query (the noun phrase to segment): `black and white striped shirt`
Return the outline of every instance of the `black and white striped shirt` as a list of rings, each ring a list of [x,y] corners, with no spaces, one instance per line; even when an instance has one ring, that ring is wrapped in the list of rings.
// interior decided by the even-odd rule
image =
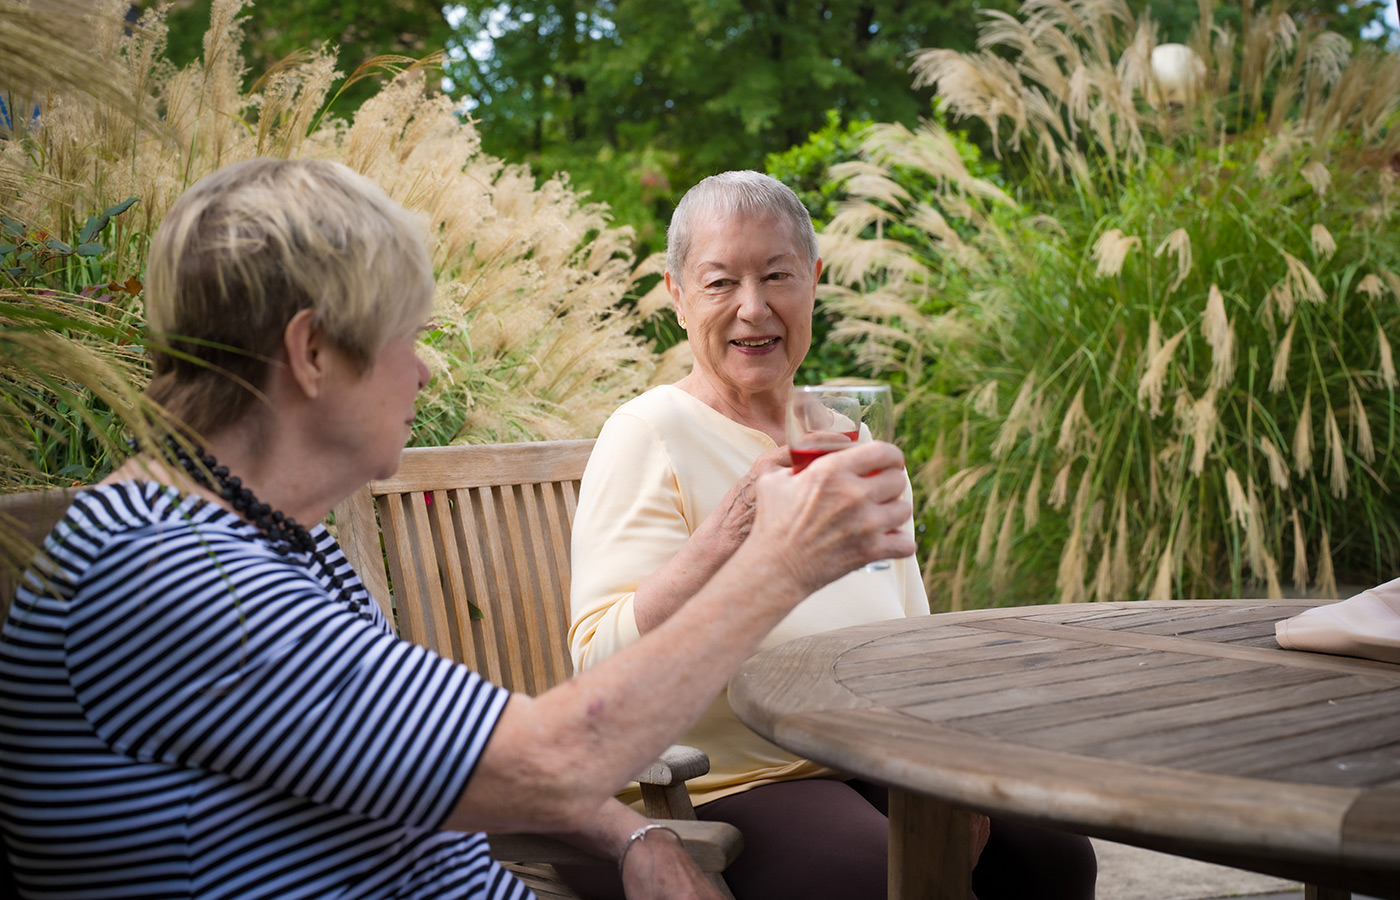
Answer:
[[[490,857],[485,837],[437,830],[466,785],[509,695],[464,667],[396,638],[329,533],[319,526],[312,534],[346,585],[337,590],[306,556],[281,556],[252,526],[218,507],[152,483],[123,483],[82,493],[47,542],[49,558],[32,566],[5,622],[0,650],[0,824],[12,871],[25,896],[37,898],[483,898],[521,900],[532,895]],[[368,622],[349,610],[352,598],[373,612]]]

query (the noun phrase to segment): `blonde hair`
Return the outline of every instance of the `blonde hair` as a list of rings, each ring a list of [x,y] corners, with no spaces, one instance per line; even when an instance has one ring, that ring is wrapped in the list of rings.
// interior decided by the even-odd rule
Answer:
[[[788,186],[766,174],[750,170],[735,170],[707,177],[688,190],[677,205],[668,227],[666,267],[677,286],[683,286],[682,275],[691,248],[691,236],[696,218],[726,218],[732,216],[772,216],[788,224],[798,251],[809,268],[815,266],[819,253],[815,232],[807,209]]]
[[[267,381],[271,365],[278,358],[286,324],[302,309],[312,309],[316,325],[363,370],[369,368],[387,338],[427,317],[436,290],[421,223],[368,179],[341,164],[322,160],[252,159],[223,168],[198,181],[170,208],[152,241],[147,271],[146,314],[153,341],[154,378],[147,394],[197,434],[242,418]]]

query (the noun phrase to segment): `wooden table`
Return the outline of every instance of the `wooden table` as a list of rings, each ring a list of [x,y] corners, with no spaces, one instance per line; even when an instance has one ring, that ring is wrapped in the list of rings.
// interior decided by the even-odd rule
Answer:
[[[967,900],[969,809],[1324,885],[1310,896],[1345,897],[1350,890],[1400,899],[1400,665],[1283,650],[1274,643],[1273,623],[1312,605],[1305,601],[1185,601],[1181,602],[1061,605],[953,613],[853,627],[794,641],[758,654],[729,682],[729,702],[749,727],[795,753],[891,787],[891,897]]]

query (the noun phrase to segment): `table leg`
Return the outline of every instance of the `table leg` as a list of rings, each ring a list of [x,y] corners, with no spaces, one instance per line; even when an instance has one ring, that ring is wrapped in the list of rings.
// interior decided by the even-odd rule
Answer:
[[[1306,884],[1304,894],[1305,900],[1350,900],[1352,893],[1348,890],[1343,890],[1310,884]]]
[[[935,799],[892,788],[890,792],[889,895],[892,900],[967,900],[970,896],[971,812]]]

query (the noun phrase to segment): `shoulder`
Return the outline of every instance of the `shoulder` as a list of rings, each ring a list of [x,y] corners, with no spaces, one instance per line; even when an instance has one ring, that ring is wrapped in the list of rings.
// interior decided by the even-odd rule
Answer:
[[[620,406],[609,418],[603,429],[604,433],[621,431],[634,435],[642,431],[650,432],[658,441],[664,442],[673,435],[690,433],[702,429],[697,400],[673,385],[662,385],[654,388]]]
[[[51,531],[45,543],[45,549],[51,554],[63,554],[65,550],[81,550],[86,547],[90,553],[122,544],[199,529],[213,532],[225,530],[233,517],[221,508],[154,482],[122,482],[95,486],[78,493],[64,515]]]
[[[269,577],[273,572],[280,581],[315,583],[305,568],[291,563],[260,538],[256,528],[217,505],[150,481],[97,486],[79,495],[44,545],[48,555],[67,571],[76,588],[92,599],[141,597],[149,602],[203,588],[219,591],[238,589],[242,583]]]
[[[61,545],[74,540],[83,539],[114,543],[172,539],[184,534],[197,535],[206,542],[233,538],[246,543],[253,527],[217,505],[154,482],[123,482],[96,486],[79,493],[50,536],[50,541]]]

